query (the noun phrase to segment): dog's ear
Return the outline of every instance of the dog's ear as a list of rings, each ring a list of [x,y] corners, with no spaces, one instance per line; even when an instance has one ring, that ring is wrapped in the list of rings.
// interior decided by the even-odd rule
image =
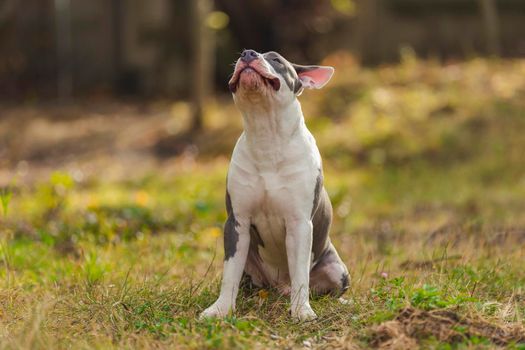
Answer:
[[[302,87],[312,89],[319,89],[323,87],[331,78],[334,72],[334,68],[329,66],[317,66],[313,65],[307,66],[292,64],[293,67],[297,73],[302,86]]]

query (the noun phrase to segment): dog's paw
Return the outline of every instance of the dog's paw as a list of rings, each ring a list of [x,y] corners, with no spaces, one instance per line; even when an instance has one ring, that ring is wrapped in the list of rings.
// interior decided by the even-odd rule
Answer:
[[[215,302],[215,303],[206,309],[200,314],[199,319],[202,320],[209,318],[222,318],[226,317],[231,310],[231,307],[226,306],[221,304],[217,302]]]
[[[303,322],[313,320],[317,318],[317,316],[310,306],[309,304],[305,304],[298,307],[294,310],[293,308],[292,311],[292,318],[301,322]]]

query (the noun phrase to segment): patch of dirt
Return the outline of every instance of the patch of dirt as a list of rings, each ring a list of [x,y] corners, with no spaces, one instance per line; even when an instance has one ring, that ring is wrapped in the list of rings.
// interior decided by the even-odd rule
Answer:
[[[337,335],[332,336],[326,335],[328,336],[323,336],[323,341],[319,345],[314,347],[324,350],[360,350],[362,347],[358,346],[356,341],[353,337],[348,335],[342,336],[335,336]]]
[[[481,337],[489,340],[497,346],[505,346],[513,342],[518,343],[525,343],[525,329],[518,325],[496,325],[480,319],[469,319],[449,310],[442,310],[424,311],[408,307],[402,310],[394,320],[384,322],[372,328],[370,346],[381,349],[419,349],[418,339],[433,337],[439,341],[450,343],[458,343],[473,337]]]
[[[179,170],[180,164],[174,166],[177,161],[190,165],[198,158],[221,159],[228,156],[240,132],[240,122],[232,123],[240,117],[228,119],[234,108],[230,101],[211,106],[205,130],[197,132],[186,132],[190,121],[189,104],[182,102],[173,103],[169,101],[136,102],[96,100],[91,103],[79,101],[71,105],[47,105],[5,106],[0,103],[0,187],[9,185],[15,177],[17,184],[37,182],[48,178],[51,173],[58,170],[68,172],[78,181],[101,177],[102,170],[104,179],[140,178],[152,172]]]

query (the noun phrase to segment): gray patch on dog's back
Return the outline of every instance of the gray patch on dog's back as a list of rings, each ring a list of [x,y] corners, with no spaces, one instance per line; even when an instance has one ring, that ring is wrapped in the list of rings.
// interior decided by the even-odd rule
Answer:
[[[288,87],[295,93],[296,93],[301,89],[302,85],[294,68],[293,65],[278,53],[273,51],[271,51],[264,54],[264,58],[274,69],[278,74],[282,76]]]
[[[329,197],[324,187],[320,184],[319,186],[317,204],[315,207],[312,218],[313,230],[312,252],[315,261],[318,261],[330,242],[328,238],[329,231],[332,219],[332,208]]]
[[[311,213],[311,218],[313,218],[315,211],[316,211],[319,204],[319,199],[323,184],[323,177],[322,172],[319,168],[319,172],[316,181],[314,192],[314,196],[313,205]]]
[[[229,194],[227,190],[226,195],[226,206],[228,217],[224,227],[224,252],[225,256],[224,258],[227,262],[227,260],[235,255],[237,246],[237,243],[239,239],[239,234],[236,227],[239,227],[239,224],[235,218],[232,208],[231,199]]]

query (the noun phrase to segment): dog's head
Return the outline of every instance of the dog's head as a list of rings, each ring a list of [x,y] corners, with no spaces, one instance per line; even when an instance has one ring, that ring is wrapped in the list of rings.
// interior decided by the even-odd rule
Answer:
[[[304,66],[291,63],[278,53],[272,51],[264,53],[259,53],[253,50],[244,50],[236,63],[233,75],[229,82],[229,87],[237,104],[260,104],[281,105],[289,103],[302,93],[304,88],[317,89],[322,88],[330,79],[334,72],[334,68],[326,66]]]

